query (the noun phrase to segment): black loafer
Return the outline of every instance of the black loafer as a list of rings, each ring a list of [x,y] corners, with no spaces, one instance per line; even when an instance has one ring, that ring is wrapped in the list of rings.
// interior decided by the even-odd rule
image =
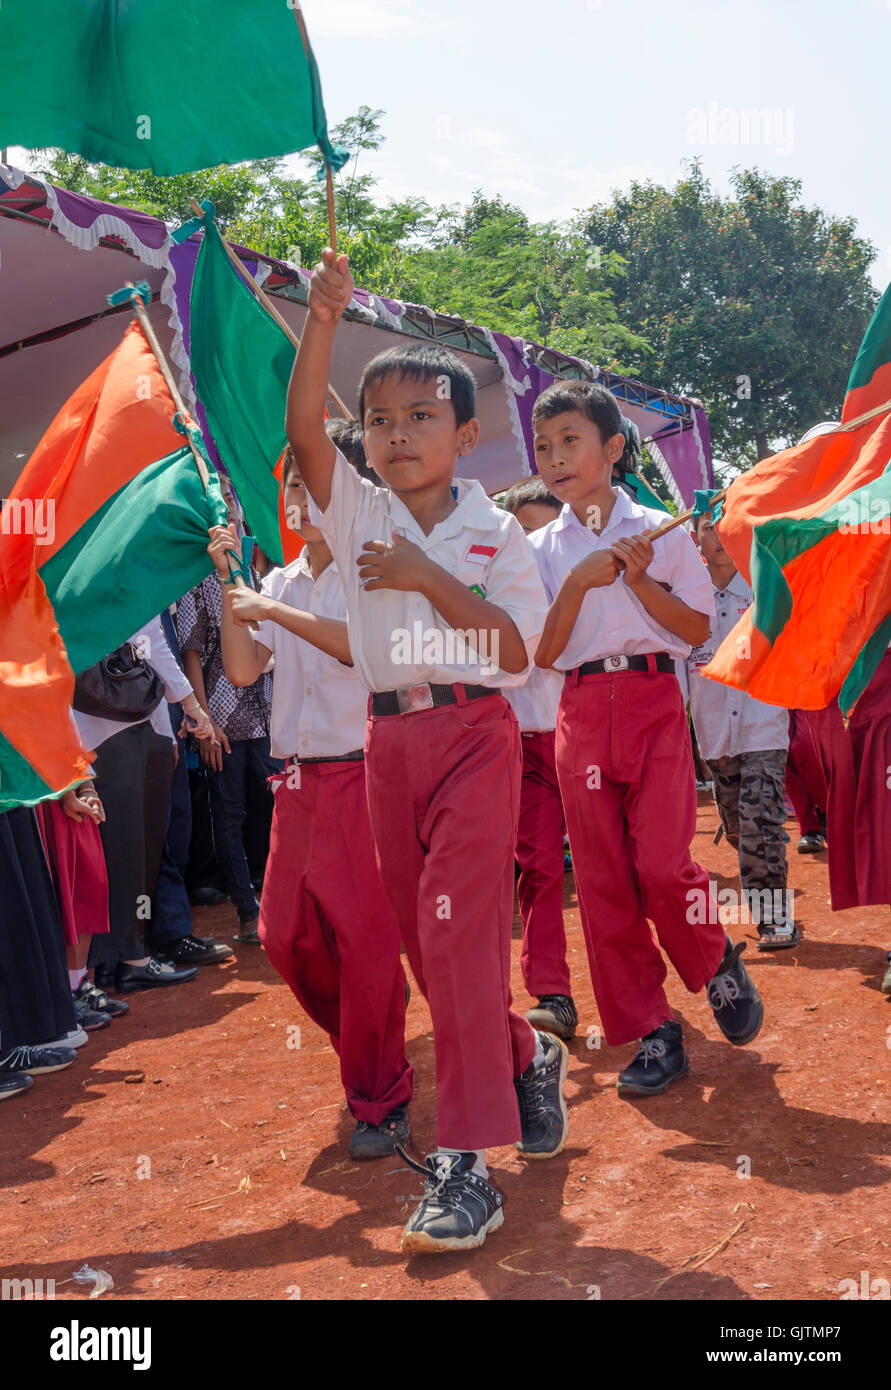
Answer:
[[[174,941],[168,946],[159,949],[157,953],[158,960],[179,966],[204,965],[221,962],[234,956],[234,952],[231,947],[219,942],[214,938],[203,938],[190,936]]]
[[[100,989],[105,991],[110,990],[115,988],[115,982],[116,966],[107,964],[100,964],[95,967],[94,974],[95,985]]]
[[[151,957],[145,966],[133,966],[122,963],[117,967],[116,978],[116,988],[121,994],[146,989],[182,984],[195,978],[199,974],[197,966],[166,972],[162,970],[161,962]]]
[[[642,1039],[640,1049],[631,1063],[620,1074],[617,1080],[617,1088],[619,1096],[644,1096],[658,1094],[666,1090],[671,1083],[689,1072],[689,1059],[684,1045],[681,1025],[676,1020],[668,1020]]]
[[[744,941],[734,945],[727,936],[724,957],[718,971],[706,987],[708,1000],[718,1024],[727,1040],[739,1047],[753,1040],[760,1030],[763,1020],[763,1004],[759,993],[740,957],[746,946]]]

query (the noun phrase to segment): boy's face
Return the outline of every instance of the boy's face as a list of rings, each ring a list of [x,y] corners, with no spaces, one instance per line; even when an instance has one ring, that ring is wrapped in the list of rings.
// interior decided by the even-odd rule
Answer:
[[[515,515],[523,530],[527,535],[552,522],[560,513],[546,503],[532,501],[524,504],[517,508]]]
[[[731,562],[731,558],[724,547],[716,530],[711,516],[705,515],[697,519],[696,538],[702,553],[707,562],[720,565]]]
[[[582,411],[575,409],[535,422],[534,444],[536,463],[539,473],[548,489],[563,502],[572,505],[609,486],[613,467],[623,452],[625,440],[620,432],[602,441],[599,427]]]
[[[291,465],[283,481],[283,500],[286,525],[306,542],[314,543],[323,539],[322,532],[309,522],[308,501],[305,486],[296,467]]]
[[[479,424],[476,418],[458,427],[451,400],[441,395],[441,382],[448,386],[448,378],[416,378],[390,373],[370,387],[367,394],[363,424],[365,445],[368,461],[386,486],[398,494],[411,494],[438,484],[449,484],[454,474],[457,457],[472,452],[479,438]]]
[[[229,524],[237,524],[239,519],[239,513],[234,492],[228,479],[224,476],[220,476],[220,489],[222,497],[227,509],[227,519]]]

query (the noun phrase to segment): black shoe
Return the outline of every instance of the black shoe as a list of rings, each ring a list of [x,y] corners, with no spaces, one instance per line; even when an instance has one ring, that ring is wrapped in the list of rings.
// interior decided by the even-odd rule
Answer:
[[[439,1153],[427,1156],[424,1165],[418,1164],[400,1148],[401,1156],[412,1168],[426,1177],[423,1199],[404,1228],[401,1239],[401,1250],[411,1253],[447,1251],[475,1248],[483,1244],[489,1232],[503,1224],[503,1194],[486,1179],[471,1171],[476,1156],[473,1152],[456,1155]]]
[[[24,1073],[31,1075],[48,1073],[67,1068],[77,1059],[77,1052],[73,1048],[20,1046],[15,1048],[5,1057],[0,1059],[0,1078],[9,1074]]]
[[[96,1010],[88,1005],[83,998],[73,995],[73,1002],[76,1024],[88,1033],[110,1027],[111,1019],[110,1014]]]
[[[618,1075],[617,1088],[619,1096],[644,1096],[658,1094],[666,1090],[671,1083],[689,1072],[689,1059],[684,1045],[681,1025],[673,1020],[668,1020],[643,1038],[639,1050],[631,1063]]]
[[[104,991],[115,989],[115,975],[116,969],[115,965],[105,964],[95,966],[94,973],[95,986]]]
[[[524,1156],[533,1159],[547,1159],[562,1152],[568,1133],[568,1117],[562,1090],[568,1067],[569,1053],[562,1040],[547,1033],[536,1033],[545,1053],[543,1064],[537,1069],[532,1062],[524,1073],[514,1081],[519,1107],[522,1138],[515,1145]]]
[[[797,852],[800,854],[814,854],[819,853],[827,848],[826,840],[823,834],[819,832],[809,832],[801,836],[797,845]]]
[[[173,964],[179,966],[204,965],[221,962],[234,956],[234,952],[231,947],[212,938],[204,938],[188,936],[179,939],[158,950],[156,957],[159,961]]]
[[[724,958],[715,975],[706,988],[708,1001],[724,1036],[735,1045],[743,1045],[753,1040],[760,1030],[763,1020],[763,1003],[756,987],[740,958],[747,943],[739,942],[735,947],[727,936]]]
[[[95,984],[91,984],[85,977],[74,996],[76,1000],[81,1000],[91,1009],[107,1014],[112,1019],[129,1013],[129,1005],[121,1001],[113,1000],[100,988]]]
[[[539,998],[537,1006],[526,1013],[525,1018],[534,1027],[567,1041],[573,1039],[578,1023],[578,1014],[571,996],[557,995],[547,995]]]
[[[126,993],[149,988],[177,985],[194,979],[198,974],[197,966],[165,972],[156,959],[150,958],[146,966],[135,966],[122,963],[118,965],[116,975],[116,987],[119,992]]]
[[[28,1073],[20,1072],[0,1076],[0,1101],[22,1093],[33,1085],[33,1079]]]
[[[355,1160],[374,1159],[395,1153],[397,1141],[402,1147],[407,1143],[410,1133],[410,1124],[407,1111],[404,1107],[399,1107],[390,1112],[379,1125],[359,1120],[349,1143],[349,1158]]]
[[[188,893],[188,899],[191,905],[202,906],[214,906],[219,905],[229,900],[226,893],[213,886],[193,887]]]

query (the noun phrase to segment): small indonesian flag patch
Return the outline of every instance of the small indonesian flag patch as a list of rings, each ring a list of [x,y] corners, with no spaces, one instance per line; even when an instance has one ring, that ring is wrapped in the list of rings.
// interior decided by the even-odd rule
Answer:
[[[498,547],[496,546],[472,545],[469,549],[466,556],[466,562],[472,563],[484,566],[496,555]]]

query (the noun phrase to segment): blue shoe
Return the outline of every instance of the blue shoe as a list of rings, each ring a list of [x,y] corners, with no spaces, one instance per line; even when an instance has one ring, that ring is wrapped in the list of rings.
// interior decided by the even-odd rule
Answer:
[[[717,1022],[727,1040],[739,1047],[753,1040],[760,1030],[763,1022],[763,1003],[759,993],[740,957],[746,946],[744,941],[734,945],[727,936],[724,957],[715,975],[706,987],[707,997]]]
[[[631,1063],[620,1074],[617,1080],[617,1088],[619,1096],[645,1096],[658,1094],[665,1091],[669,1085],[689,1072],[689,1059],[684,1045],[681,1025],[673,1020],[668,1020],[643,1038],[638,1052]]]

